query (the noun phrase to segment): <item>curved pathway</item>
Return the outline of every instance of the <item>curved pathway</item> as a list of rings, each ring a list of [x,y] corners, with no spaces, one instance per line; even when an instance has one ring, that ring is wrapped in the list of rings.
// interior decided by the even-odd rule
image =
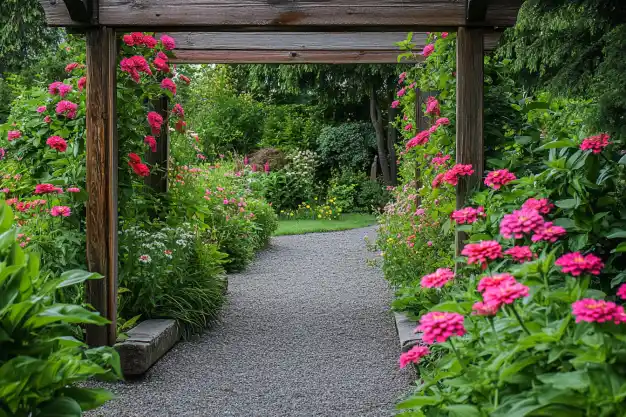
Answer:
[[[410,386],[410,374],[399,371],[397,364],[399,349],[392,316],[388,306],[392,296],[379,270],[365,265],[368,255],[363,239],[366,234],[374,236],[374,228],[341,232],[277,237],[246,272],[229,276],[229,300],[220,323],[195,340],[179,343],[140,380],[107,386],[119,397],[89,416],[137,417],[142,416],[194,416],[325,417],[390,416],[394,414],[394,404]]]

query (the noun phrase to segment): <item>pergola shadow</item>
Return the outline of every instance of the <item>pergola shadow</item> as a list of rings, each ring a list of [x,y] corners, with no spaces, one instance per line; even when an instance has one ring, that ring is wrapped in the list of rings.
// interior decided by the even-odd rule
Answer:
[[[116,80],[119,34],[129,31],[169,32],[177,40],[175,63],[395,63],[400,50],[393,45],[403,40],[407,32],[414,32],[413,43],[420,49],[426,44],[426,31],[457,31],[457,51],[456,162],[474,166],[474,174],[459,182],[457,189],[457,208],[462,206],[468,191],[482,179],[484,162],[483,113],[484,53],[496,46],[502,28],[514,25],[522,0],[62,0],[41,0],[48,24],[86,32],[87,52],[86,144],[87,158],[87,263],[90,270],[104,275],[106,279],[87,281],[87,301],[112,323],[105,327],[87,327],[87,343],[93,346],[112,345],[116,342],[118,245],[117,240],[118,219],[117,192],[118,153],[116,99]],[[151,153],[148,162],[167,168],[169,140],[167,129],[164,128],[157,152]],[[146,181],[159,192],[167,192],[167,169],[162,173],[153,173]],[[162,98],[154,107],[167,119],[167,100]],[[457,235],[457,249],[465,237]]]

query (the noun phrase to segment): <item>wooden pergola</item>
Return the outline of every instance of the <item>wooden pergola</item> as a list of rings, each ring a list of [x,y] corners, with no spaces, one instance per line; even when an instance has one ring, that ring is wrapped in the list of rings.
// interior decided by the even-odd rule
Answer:
[[[86,111],[87,187],[88,191],[86,253],[89,270],[105,275],[105,280],[87,281],[87,301],[112,323],[106,327],[88,327],[87,342],[93,346],[114,344],[116,340],[118,243],[118,218],[117,195],[118,152],[116,106],[116,79],[119,33],[134,31],[166,32],[177,40],[176,63],[395,63],[399,50],[394,44],[405,39],[407,32],[414,32],[413,42],[419,47],[426,43],[426,31],[457,31],[457,64],[456,163],[472,164],[476,173],[457,186],[457,206],[462,206],[468,190],[482,178],[484,161],[483,130],[483,55],[496,46],[502,28],[514,25],[522,0],[53,0],[40,0],[49,26],[61,26],[85,32],[87,45],[87,88]],[[166,165],[168,146],[166,132],[159,142],[159,150],[149,162]],[[167,190],[167,178],[150,177],[151,186],[163,191]],[[168,108],[161,104],[161,112]]]

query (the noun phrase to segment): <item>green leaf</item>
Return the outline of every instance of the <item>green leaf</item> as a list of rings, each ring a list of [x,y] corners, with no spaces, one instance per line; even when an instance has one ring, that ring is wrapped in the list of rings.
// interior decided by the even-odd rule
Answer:
[[[91,410],[101,406],[108,401],[114,398],[114,395],[110,392],[104,389],[88,389],[76,387],[69,387],[60,391],[60,393],[75,400],[83,411]]]
[[[481,413],[477,407],[470,405],[462,405],[450,405],[445,407],[450,413],[450,417],[481,417]]]
[[[622,156],[618,162],[618,164],[625,165],[626,165],[626,155],[625,155],[623,156]]]
[[[584,390],[589,387],[589,378],[586,371],[575,371],[573,372],[565,372],[550,374],[538,375],[537,378],[544,383],[551,385],[559,389],[563,389]]]
[[[579,203],[576,199],[566,199],[564,200],[560,200],[555,202],[555,206],[565,209],[572,209],[578,207]]]
[[[407,400],[402,402],[397,405],[397,409],[408,409],[417,407],[421,407],[427,405],[436,405],[440,403],[441,399],[435,396],[413,396]]]
[[[71,270],[65,272],[61,274],[62,281],[57,285],[57,288],[61,288],[81,283],[87,280],[100,279],[104,277],[99,274],[81,270]]]
[[[626,238],[626,230],[624,230],[620,229],[620,230],[615,231],[605,236],[605,237],[609,239],[622,238]]]
[[[617,253],[626,252],[626,242],[623,242],[619,244],[617,248],[611,251],[611,253]]]
[[[563,148],[572,147],[576,146],[574,142],[570,140],[560,140],[558,141],[550,142],[541,146],[540,147],[536,149],[538,151],[548,149]]]
[[[37,414],[38,417],[82,417],[82,409],[77,401],[68,397],[60,397],[49,402],[41,408]]]
[[[566,218],[558,218],[554,220],[554,224],[558,226],[560,226],[568,230],[569,230],[577,228],[575,223],[572,219]]]
[[[541,357],[537,355],[538,356],[533,356],[513,362],[512,364],[501,370],[500,374],[500,378],[499,378],[501,382],[506,381],[510,377],[515,375],[525,368],[541,360]]]
[[[105,318],[96,313],[89,311],[82,307],[77,305],[72,305],[58,304],[47,308],[38,314],[29,318],[24,325],[27,328],[35,329],[43,327],[52,323],[61,322],[79,324],[95,324],[102,325],[110,322]]]

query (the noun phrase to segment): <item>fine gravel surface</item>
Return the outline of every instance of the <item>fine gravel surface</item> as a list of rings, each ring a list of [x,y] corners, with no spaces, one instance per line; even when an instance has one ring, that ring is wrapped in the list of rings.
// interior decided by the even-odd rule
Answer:
[[[408,391],[411,381],[410,372],[398,370],[399,345],[389,304],[392,296],[379,269],[366,266],[366,258],[373,256],[365,249],[364,236],[374,237],[375,229],[368,228],[341,232],[276,237],[247,271],[229,276],[229,300],[219,323],[194,340],[179,343],[140,380],[104,386],[116,394],[117,398],[88,416],[134,417],[145,416],[242,416],[284,417],[317,416],[339,417],[348,416],[393,416],[395,403]]]

